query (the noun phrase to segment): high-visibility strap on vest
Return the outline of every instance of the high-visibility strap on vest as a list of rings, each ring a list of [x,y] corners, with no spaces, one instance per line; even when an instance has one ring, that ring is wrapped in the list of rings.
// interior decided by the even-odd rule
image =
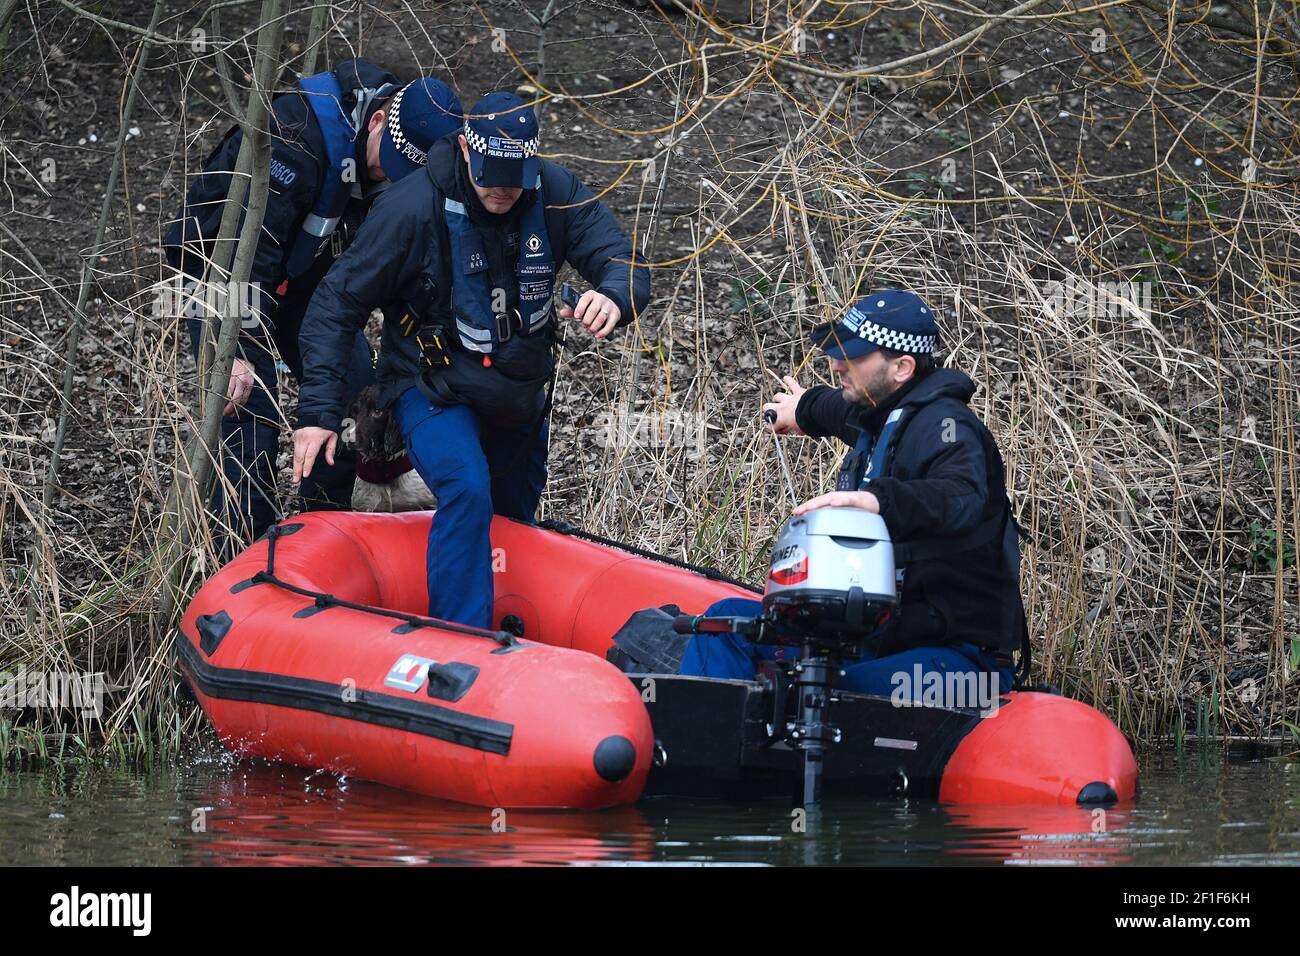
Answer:
[[[545,221],[545,201],[540,173],[535,186],[536,196],[518,221],[520,243],[515,275],[518,310],[512,314],[493,282],[490,265],[482,236],[461,202],[444,196],[442,205],[449,243],[449,264],[452,281],[451,305],[460,342],[467,350],[487,355],[515,334],[530,334],[543,328],[553,315],[552,301],[557,270]]]
[[[328,166],[312,211],[306,218],[290,249],[285,268],[286,276],[291,279],[309,270],[325,243],[337,229],[353,187],[361,173],[357,166],[355,154],[357,136],[370,104],[378,97],[383,96],[396,88],[391,82],[375,89],[360,88],[352,92],[357,104],[350,115],[345,108],[342,89],[333,70],[299,80],[299,86],[322,132]]]

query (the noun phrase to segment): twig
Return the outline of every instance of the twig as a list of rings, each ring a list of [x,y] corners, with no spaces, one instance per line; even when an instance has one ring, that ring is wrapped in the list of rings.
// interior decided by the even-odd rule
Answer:
[[[148,60],[150,39],[161,15],[165,0],[156,0],[148,31],[140,31],[148,38],[141,43],[123,111],[93,244],[90,252],[83,262],[77,300],[72,314],[66,349],[64,374],[56,433],[42,493],[42,516],[47,521],[54,496],[62,452],[66,435],[76,363],[77,352],[85,322],[84,308],[88,297],[91,279],[91,261],[104,240],[123,160],[124,150],[141,80]]]
[[[106,27],[126,31],[141,36],[146,40],[158,44],[169,45],[188,44],[188,40],[182,41],[156,33],[153,28],[157,25],[157,18],[153,19],[149,27],[143,29],[132,24],[107,18],[91,12],[67,0],[58,0],[61,5],[80,16]]]

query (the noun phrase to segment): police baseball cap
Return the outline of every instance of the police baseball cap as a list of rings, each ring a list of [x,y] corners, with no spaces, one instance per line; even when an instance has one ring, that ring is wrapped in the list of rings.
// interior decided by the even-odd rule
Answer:
[[[468,144],[471,175],[477,185],[485,187],[514,187],[534,189],[540,172],[540,160],[535,156],[539,146],[539,126],[534,110],[516,95],[506,92],[494,92],[482,98],[466,118],[463,131]]]
[[[835,360],[855,359],[882,348],[913,354],[931,354],[937,345],[938,329],[932,312],[919,297],[912,293],[899,290],[882,290],[869,294],[854,304],[839,322],[818,325],[810,335],[811,344],[823,349],[826,355]]]
[[[386,120],[380,144],[380,164],[387,178],[394,182],[427,164],[427,153],[433,143],[459,129],[463,121],[461,104],[454,91],[442,81],[432,78],[420,78],[400,89],[386,107]]]

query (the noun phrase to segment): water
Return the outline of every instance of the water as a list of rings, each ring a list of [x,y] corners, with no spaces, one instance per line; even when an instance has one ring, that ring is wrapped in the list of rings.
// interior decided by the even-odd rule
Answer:
[[[1140,795],[1135,804],[1099,812],[1075,808],[956,807],[915,800],[831,801],[808,816],[801,834],[789,807],[777,802],[750,806],[658,800],[607,811],[494,811],[441,802],[371,784],[288,767],[236,762],[224,756],[150,772],[0,772],[0,864],[167,865],[291,864],[672,865],[727,864],[1164,865],[1300,864],[1300,756],[1245,759],[1193,752],[1180,761],[1171,754],[1143,757]]]

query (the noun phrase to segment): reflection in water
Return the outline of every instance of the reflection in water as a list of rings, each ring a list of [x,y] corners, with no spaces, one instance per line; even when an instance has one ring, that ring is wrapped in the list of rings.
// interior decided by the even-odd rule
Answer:
[[[1129,832],[1134,806],[1132,802],[1111,808],[995,806],[947,807],[942,809],[951,824],[961,828],[963,838],[946,847],[944,853],[1010,864],[1102,865],[1132,862]]]
[[[254,767],[217,781],[211,792],[213,809],[206,812],[206,832],[188,846],[184,862],[273,865],[337,864],[440,864],[521,865],[611,861],[650,860],[654,841],[652,828],[636,807],[577,812],[486,809],[445,802],[364,782],[339,781],[327,775],[270,767]],[[299,789],[284,785],[296,778],[306,782]]]
[[[916,852],[951,854],[978,862],[1129,863],[1123,836],[1127,815],[1114,810],[1101,817],[1075,807],[950,807],[892,802],[829,804],[800,818],[781,802],[750,807],[659,800],[603,811],[501,811],[442,802],[363,782],[336,782],[321,773],[307,778],[304,788],[289,785],[305,773],[259,766],[218,781],[212,789],[213,808],[205,813],[206,833],[186,846],[186,862],[272,865],[339,864],[624,865],[649,862],[819,864],[865,861]]]
[[[833,800],[801,817],[779,801],[748,805],[656,800],[607,811],[503,811],[459,805],[317,772],[210,757],[175,769],[77,774],[0,772],[0,864],[175,865],[719,865],[1081,865],[1300,862],[1300,764],[1281,759],[1232,762],[1216,754],[1179,761],[1154,755],[1146,758],[1138,801],[1101,812],[1073,807],[954,806],[913,800]]]

